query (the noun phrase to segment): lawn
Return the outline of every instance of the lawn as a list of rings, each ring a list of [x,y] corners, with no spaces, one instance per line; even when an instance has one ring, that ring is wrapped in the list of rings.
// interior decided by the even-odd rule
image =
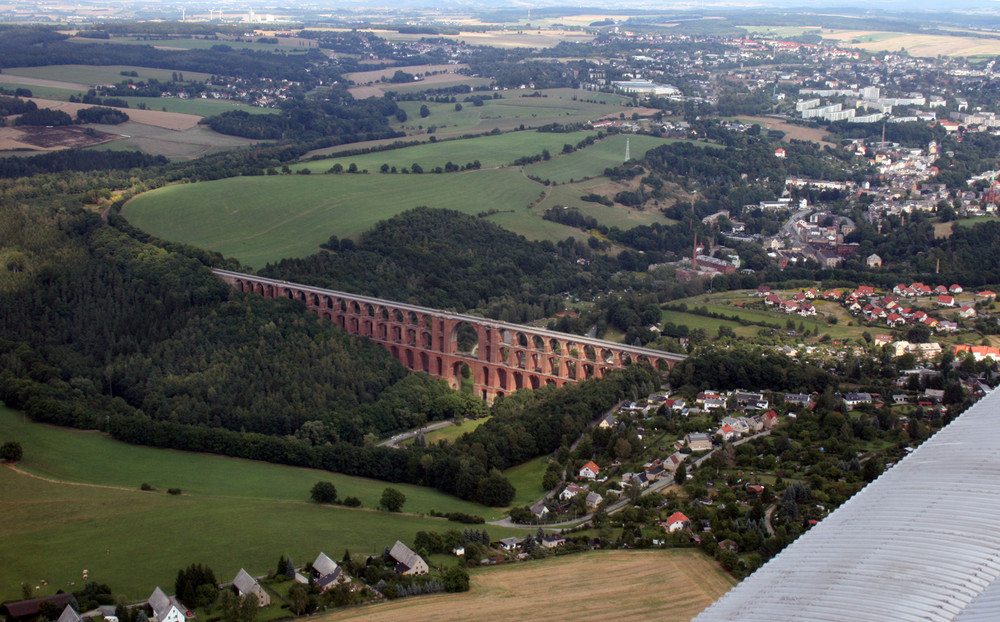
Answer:
[[[515,498],[511,505],[515,506],[531,505],[541,497],[546,491],[542,486],[542,480],[549,461],[549,456],[542,456],[505,470],[504,474],[515,487],[517,491]]]
[[[345,548],[363,554],[378,552],[398,538],[410,542],[417,530],[445,530],[455,525],[436,518],[318,505],[308,502],[308,489],[320,479],[334,482],[341,496],[357,495],[367,508],[376,504],[386,483],[336,474],[209,455],[132,446],[117,442],[97,433],[58,428],[23,421],[21,414],[0,407],[0,440],[16,439],[24,446],[25,458],[18,466],[28,475],[0,467],[0,487],[4,520],[0,525],[0,563],[5,570],[0,576],[0,600],[19,597],[22,580],[38,586],[43,578],[49,586],[38,594],[48,594],[79,580],[82,569],[88,569],[90,579],[111,584],[115,593],[133,599],[146,597],[158,583],[170,592],[178,569],[195,561],[210,564],[222,581],[230,579],[241,566],[254,574],[265,573],[283,552],[302,565],[322,550],[338,559]],[[391,483],[407,495],[406,512],[459,511],[495,517],[500,513],[425,488]],[[490,527],[495,538],[513,534],[518,530]],[[181,488],[184,494],[175,497],[162,491],[169,487]],[[158,489],[152,493],[138,490],[143,481]]]
[[[466,419],[459,425],[448,426],[425,434],[425,438],[428,444],[432,444],[442,440],[450,443],[466,433],[470,433],[489,420],[489,417],[483,417],[479,419]]]
[[[161,81],[170,81],[174,72],[169,69],[162,69],[132,66],[109,65],[105,66],[83,65],[51,65],[47,66],[3,68],[4,74],[16,76],[20,76],[79,84],[93,85],[102,84],[115,84],[128,79],[139,81],[147,80],[151,78]],[[209,78],[212,74],[195,72],[183,71],[184,77],[187,81],[203,81]],[[128,77],[120,75],[122,71],[135,71],[139,77]]]
[[[623,230],[642,225],[650,225],[654,223],[671,224],[676,222],[664,216],[660,210],[651,207],[641,211],[620,205],[606,206],[598,203],[583,201],[579,197],[595,192],[613,194],[618,191],[627,189],[625,185],[612,183],[607,177],[598,177],[585,181],[580,181],[570,184],[561,184],[550,187],[550,192],[547,198],[533,209],[540,214],[551,207],[574,207],[584,214],[593,217],[602,225],[609,227],[616,226]]]
[[[611,619],[636,619],[687,622],[737,583],[716,562],[697,549],[667,549],[638,551],[599,551],[481,569],[471,572],[471,590],[465,593],[423,596],[339,611],[319,618],[320,622],[339,620],[393,621],[402,619],[450,621],[473,620],[537,620],[540,616],[547,620],[600,621]]]
[[[483,168],[507,165],[521,157],[541,154],[546,148],[552,153],[558,153],[566,142],[575,143],[594,133],[581,131],[567,134],[544,133],[532,131],[521,131],[481,137],[425,143],[405,148],[353,156],[343,156],[303,162],[292,166],[293,170],[309,169],[314,173],[324,172],[338,162],[346,169],[353,163],[361,170],[378,171],[383,163],[400,170],[411,167],[416,162],[426,171],[439,167],[444,167],[449,161],[457,165],[464,165],[479,160]]]
[[[80,95],[81,91],[77,89],[62,88],[42,85],[35,85],[4,80],[0,83],[0,87],[13,91],[19,88],[25,88],[29,90],[34,97],[64,101],[68,101],[70,96],[75,95]]]
[[[318,246],[332,236],[355,237],[380,221],[417,206],[455,209],[472,215],[491,210],[522,210],[537,198],[542,188],[513,169],[475,171],[442,175],[296,175],[244,177],[194,184],[176,184],[140,195],[126,205],[124,213],[133,224],[157,236],[218,251],[256,267],[287,257],[302,257],[318,251]]]

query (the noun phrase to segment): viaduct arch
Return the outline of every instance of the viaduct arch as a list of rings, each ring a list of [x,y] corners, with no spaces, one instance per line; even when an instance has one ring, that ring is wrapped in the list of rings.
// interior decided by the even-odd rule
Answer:
[[[669,368],[686,357],[682,355],[583,337],[532,327],[293,283],[225,270],[215,269],[213,273],[237,290],[274,298],[288,298],[304,302],[309,309],[337,324],[349,333],[367,337],[387,348],[394,357],[410,370],[421,371],[445,380],[456,390],[461,384],[463,367],[467,366],[472,377],[474,393],[491,403],[494,398],[524,388],[538,388],[546,383],[558,386],[593,377],[600,378],[609,371],[622,368],[633,362],[645,361],[657,368]]]

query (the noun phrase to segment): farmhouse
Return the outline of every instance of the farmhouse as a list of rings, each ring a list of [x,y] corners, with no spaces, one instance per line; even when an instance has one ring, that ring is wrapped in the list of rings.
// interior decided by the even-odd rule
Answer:
[[[156,587],[147,602],[147,606],[152,613],[152,617],[158,622],[185,622],[185,616],[174,600],[170,598],[163,592],[161,588]]]
[[[328,590],[344,580],[346,577],[337,563],[321,552],[313,563],[313,570],[317,585],[324,591]]]
[[[57,620],[57,622],[81,622],[82,618],[80,616],[71,606],[72,605],[67,604]]]
[[[0,606],[0,612],[7,620],[18,621],[25,621],[32,620],[38,617],[39,613],[39,609],[42,603],[50,603],[57,608],[67,606],[74,598],[72,594],[66,593],[51,596],[5,603]]]
[[[270,596],[251,575],[241,568],[239,572],[232,583],[233,587],[241,597],[251,594],[256,595],[259,607],[265,607],[270,605]]]
[[[678,530],[690,527],[690,519],[685,515],[679,511],[672,513],[667,519],[666,524],[667,531],[671,533],[678,531]]]
[[[390,551],[389,555],[396,563],[395,569],[398,574],[409,575],[420,575],[427,574],[429,569],[427,563],[416,553],[404,544],[397,540],[395,544]]]

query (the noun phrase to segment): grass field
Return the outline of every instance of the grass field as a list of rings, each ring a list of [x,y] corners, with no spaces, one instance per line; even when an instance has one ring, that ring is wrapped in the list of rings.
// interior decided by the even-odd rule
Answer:
[[[675,222],[666,217],[657,209],[648,209],[641,211],[618,205],[608,207],[598,203],[582,201],[580,197],[593,192],[603,193],[614,186],[607,178],[600,177],[585,181],[551,187],[549,196],[533,209],[541,214],[547,208],[564,206],[577,208],[583,213],[594,218],[601,224],[609,227],[617,226],[623,230],[641,225],[649,225],[654,223],[669,224]],[[622,186],[614,190],[611,195],[626,188]]]
[[[166,239],[185,242],[224,253],[255,267],[286,257],[300,257],[314,253],[330,236],[355,237],[377,222],[417,206],[448,208],[475,215],[493,208],[527,211],[525,207],[539,196],[541,186],[523,177],[515,168],[439,175],[294,175],[234,178],[204,183],[173,185],[140,195],[127,204],[124,213],[129,220],[144,230]]]
[[[439,519],[318,505],[308,502],[308,490],[319,480],[333,481],[341,496],[358,496],[366,507],[374,507],[387,483],[325,472],[193,453],[129,446],[96,433],[51,427],[24,421],[19,413],[0,407],[0,440],[18,440],[24,448],[25,459],[17,466],[27,474],[0,467],[0,505],[4,519],[0,524],[0,565],[0,600],[19,597],[22,580],[38,586],[44,578],[49,586],[37,593],[46,595],[80,580],[81,569],[87,568],[91,579],[111,584],[115,593],[134,599],[146,597],[158,583],[170,592],[178,569],[195,561],[210,564],[222,581],[230,579],[242,565],[253,574],[266,572],[281,553],[289,554],[302,565],[323,550],[338,559],[346,547],[357,553],[377,552],[397,538],[410,541],[418,530],[445,530],[455,525]],[[500,513],[421,487],[391,484],[406,494],[406,512],[459,511],[495,517]],[[516,530],[490,527],[493,537],[515,534]],[[181,488],[184,494],[175,497],[162,491],[169,487]],[[138,488],[145,481],[159,490],[145,493]]]
[[[253,114],[276,114],[281,112],[275,109],[262,108],[241,103],[214,99],[181,99],[173,97],[154,98],[136,97],[124,97],[132,109],[136,109],[140,104],[144,104],[151,110],[159,111],[165,108],[169,112],[173,112],[200,116],[204,117],[217,115],[230,111],[238,110]]]
[[[347,610],[320,617],[321,622],[340,620],[396,621],[401,619],[450,621],[479,620],[548,620],[603,621],[611,619],[633,620],[688,621],[736,584],[715,562],[696,549],[669,549],[656,551],[600,551],[478,570],[471,573],[471,590],[466,593],[418,597]]]
[[[525,168],[527,174],[556,183],[564,183],[602,175],[606,168],[621,165],[625,160],[626,142],[628,142],[631,159],[641,160],[648,151],[656,147],[679,141],[643,135],[626,136],[616,134],[583,149],[542,162],[530,165]],[[576,144],[567,140],[563,144]]]
[[[549,460],[548,456],[542,456],[506,470],[504,474],[516,488],[516,495],[514,501],[510,504],[514,506],[531,505],[547,491],[542,486],[542,480]]]
[[[489,417],[483,417],[479,419],[466,419],[459,425],[454,425],[429,432],[424,436],[428,444],[432,444],[441,441],[451,442],[455,440],[466,433],[470,433],[489,420]]]
[[[466,139],[427,143],[405,148],[353,156],[344,156],[300,163],[292,166],[293,170],[309,169],[314,173],[326,172],[334,163],[340,163],[346,170],[352,162],[361,170],[377,172],[382,164],[394,165],[399,170],[410,167],[417,162],[426,171],[438,166],[443,167],[449,161],[461,166],[479,159],[483,168],[507,165],[520,157],[539,154],[546,148],[552,153],[558,153],[566,142],[576,143],[585,138],[593,132],[578,132],[563,134],[523,131]]]
[[[309,48],[297,45],[280,45],[252,42],[245,42],[225,40],[185,39],[172,38],[164,39],[139,39],[135,37],[114,37],[108,41],[79,38],[69,39],[75,42],[106,42],[114,44],[145,45],[167,49],[188,50],[193,49],[208,49],[217,45],[225,45],[235,49],[245,49],[261,51],[306,52]]]
[[[15,76],[23,76],[40,79],[87,85],[108,84],[115,84],[129,78],[121,75],[122,71],[135,71],[139,76],[130,78],[137,81],[153,78],[162,81],[171,81],[173,72],[169,69],[162,69],[133,66],[123,66],[113,65],[103,66],[81,65],[52,65],[48,66],[3,68],[4,74]],[[188,81],[202,81],[209,78],[211,74],[185,71],[184,78]]]

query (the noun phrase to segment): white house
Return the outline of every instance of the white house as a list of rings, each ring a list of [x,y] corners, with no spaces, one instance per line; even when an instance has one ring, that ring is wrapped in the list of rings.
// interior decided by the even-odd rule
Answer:
[[[161,588],[156,587],[147,602],[150,609],[156,622],[185,622],[185,616],[179,607],[163,592]]]
[[[579,477],[583,479],[593,480],[597,478],[600,471],[600,467],[592,461],[588,461],[579,471]]]

